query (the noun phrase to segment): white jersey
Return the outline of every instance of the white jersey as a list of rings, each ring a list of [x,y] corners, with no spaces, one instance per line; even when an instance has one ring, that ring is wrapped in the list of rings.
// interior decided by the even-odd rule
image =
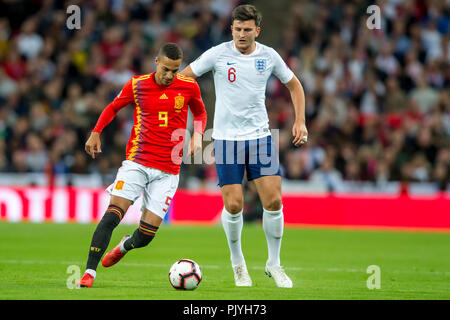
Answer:
[[[212,138],[222,140],[244,140],[257,139],[270,135],[269,126],[269,121],[265,104],[265,96],[267,81],[272,73],[283,83],[288,83],[293,77],[293,73],[288,67],[277,52],[272,48],[256,42],[256,48],[251,54],[245,55],[238,51],[232,40],[216,46],[206,51],[196,60],[190,64],[192,71],[197,77],[209,71],[213,71],[216,98],[213,131]]]

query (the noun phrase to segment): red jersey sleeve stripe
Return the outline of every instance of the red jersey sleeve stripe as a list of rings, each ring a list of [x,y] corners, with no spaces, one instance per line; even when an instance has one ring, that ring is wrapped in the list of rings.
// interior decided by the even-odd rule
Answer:
[[[134,132],[135,136],[131,143],[133,144],[129,151],[128,160],[135,160],[136,155],[139,149],[139,143],[141,140],[142,121],[141,114],[141,102],[138,95],[138,82],[144,77],[139,77],[132,79],[132,87],[136,110],[135,108],[136,116],[136,122],[133,127]]]

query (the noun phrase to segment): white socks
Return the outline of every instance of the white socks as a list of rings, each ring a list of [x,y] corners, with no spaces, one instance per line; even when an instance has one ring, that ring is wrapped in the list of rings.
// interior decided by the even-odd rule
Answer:
[[[272,266],[280,266],[280,256],[281,242],[284,229],[284,225],[283,206],[280,210],[274,211],[269,211],[263,208],[263,227],[267,242],[268,250],[268,256],[267,265]],[[232,267],[245,262],[241,247],[241,234],[243,226],[243,220],[242,211],[236,214],[231,214],[223,207],[221,218],[222,223],[227,239],[230,252]]]
[[[263,208],[263,227],[266,237],[268,248],[268,256],[267,265],[272,266],[280,266],[280,253],[281,243],[284,227],[283,206],[280,210],[276,211],[269,211]]]
[[[95,278],[96,276],[96,271],[92,269],[86,269],[85,273],[87,273],[91,275]]]
[[[235,266],[240,264],[245,263],[244,257],[241,248],[241,235],[243,224],[243,218],[242,214],[243,210],[236,214],[232,214],[227,211],[224,206],[221,217],[223,227],[225,232],[229,247],[232,266]]]

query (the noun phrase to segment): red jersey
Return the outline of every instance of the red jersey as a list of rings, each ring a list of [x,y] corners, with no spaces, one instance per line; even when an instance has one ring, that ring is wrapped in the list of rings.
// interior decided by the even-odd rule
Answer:
[[[206,124],[206,113],[197,82],[192,78],[177,74],[174,80],[169,86],[158,85],[154,78],[155,72],[146,75],[135,76],[125,84],[122,90],[112,103],[107,106],[101,114],[93,131],[100,133],[103,129],[114,117],[118,111],[129,104],[134,104],[134,123],[126,149],[126,159],[150,167],[174,174],[178,174],[180,169],[184,137],[187,124],[188,106],[194,117],[194,131],[203,134]]]

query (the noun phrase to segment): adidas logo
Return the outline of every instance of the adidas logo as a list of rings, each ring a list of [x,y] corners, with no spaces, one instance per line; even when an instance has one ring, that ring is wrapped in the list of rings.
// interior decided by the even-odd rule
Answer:
[[[168,99],[168,98],[164,92],[159,98],[160,99]]]

